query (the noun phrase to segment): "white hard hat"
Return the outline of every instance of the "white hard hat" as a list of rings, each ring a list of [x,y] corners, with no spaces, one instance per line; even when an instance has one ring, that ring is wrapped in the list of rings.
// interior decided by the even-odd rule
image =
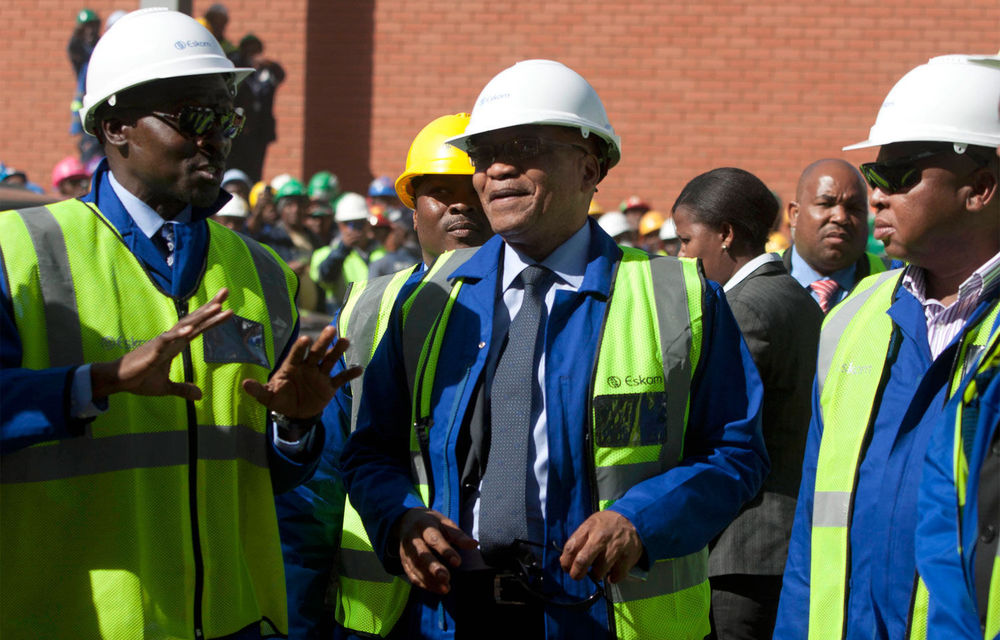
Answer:
[[[346,222],[358,220],[368,220],[369,213],[365,199],[360,193],[348,192],[342,195],[336,203],[335,218],[335,222]]]
[[[677,239],[678,237],[675,223],[673,218],[667,218],[662,225],[659,231],[659,238],[664,241]]]
[[[249,68],[237,68],[225,55],[220,45],[207,29],[190,16],[160,7],[132,11],[119,19],[99,40],[90,58],[86,81],[86,90],[80,115],[85,130],[92,135],[95,131],[94,110],[106,101],[113,105],[118,92],[155,80],[213,74],[230,74],[233,86],[254,71]]]
[[[1000,100],[1000,67],[982,63],[990,58],[984,56],[948,55],[934,58],[904,75],[889,92],[884,101],[867,140],[844,148],[850,150],[884,145],[899,142],[949,142],[957,144],[1000,147],[1000,119],[997,114]]]
[[[270,181],[269,186],[276,192],[283,186],[295,178],[289,173],[283,173],[276,176]]]
[[[610,123],[604,107],[594,88],[579,74],[559,62],[548,60],[525,60],[502,71],[489,81],[476,100],[467,128],[463,134],[447,139],[449,143],[467,152],[469,137],[486,132],[521,125],[554,125],[578,128],[585,139],[593,132],[607,143],[606,170],[619,162],[621,143]]]
[[[624,214],[618,211],[613,211],[603,214],[598,220],[598,224],[607,234],[613,238],[619,235],[627,232],[633,230]]]
[[[235,195],[214,215],[219,216],[229,216],[233,217],[246,218],[249,213],[249,206],[246,200],[240,196]]]

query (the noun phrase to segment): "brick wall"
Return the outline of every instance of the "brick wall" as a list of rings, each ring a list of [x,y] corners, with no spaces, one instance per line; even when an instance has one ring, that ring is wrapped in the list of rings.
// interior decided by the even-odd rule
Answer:
[[[285,171],[306,176],[319,169],[334,170],[349,189],[363,190],[373,175],[400,173],[411,138],[423,125],[439,115],[470,109],[479,90],[496,72],[523,58],[546,57],[560,60],[586,76],[598,90],[623,141],[623,159],[602,184],[598,199],[610,208],[630,193],[639,193],[661,208],[668,208],[684,183],[698,173],[719,166],[738,166],[754,172],[787,200],[801,168],[817,157],[838,156],[858,163],[871,157],[871,151],[841,152],[841,146],[864,139],[885,93],[904,72],[934,55],[958,52],[992,53],[1000,47],[1000,4],[993,0],[842,0],[836,10],[782,0],[735,1],[609,0],[603,3],[509,0],[501,6],[483,1],[409,0],[354,1],[342,0],[228,0],[231,19],[227,34],[234,41],[250,30],[263,38],[267,54],[283,63],[289,76],[277,96],[278,140],[271,148],[264,171],[269,177]],[[74,80],[64,50],[80,0],[15,0],[5,7],[6,35],[0,42],[0,127],[4,132],[0,160],[26,170],[35,181],[47,186],[51,165],[74,149],[67,133]],[[87,2],[103,16],[122,5],[106,0]],[[192,11],[199,16],[211,0],[196,0]]]

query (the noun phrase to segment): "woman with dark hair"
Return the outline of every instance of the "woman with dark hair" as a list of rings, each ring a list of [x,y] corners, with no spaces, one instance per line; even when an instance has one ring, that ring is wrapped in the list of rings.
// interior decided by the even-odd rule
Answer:
[[[815,372],[816,352],[823,315],[808,293],[788,274],[777,255],[763,251],[778,208],[778,202],[762,181],[752,174],[737,168],[718,168],[698,176],[686,185],[673,206],[673,215],[681,245],[680,256],[700,258],[707,277],[721,284],[764,384],[762,427],[771,463],[771,472],[762,490],[710,546],[709,572],[712,591],[713,638],[768,638],[772,635],[801,473],[801,466],[811,411],[811,385]]]

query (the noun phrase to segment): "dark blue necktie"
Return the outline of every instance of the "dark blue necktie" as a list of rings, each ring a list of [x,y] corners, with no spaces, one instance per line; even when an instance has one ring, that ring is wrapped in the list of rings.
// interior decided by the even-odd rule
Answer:
[[[164,222],[155,237],[157,246],[167,263],[168,267],[172,267],[173,263],[173,256],[175,247],[174,222]]]
[[[483,475],[480,496],[479,540],[484,559],[492,565],[502,565],[503,551],[511,547],[515,540],[529,541],[526,497],[533,410],[541,401],[540,393],[536,393],[536,343],[543,330],[544,295],[556,277],[552,271],[538,265],[530,265],[520,275],[524,289],[523,301],[509,328],[506,346],[498,359],[491,387],[491,437],[486,469]]]

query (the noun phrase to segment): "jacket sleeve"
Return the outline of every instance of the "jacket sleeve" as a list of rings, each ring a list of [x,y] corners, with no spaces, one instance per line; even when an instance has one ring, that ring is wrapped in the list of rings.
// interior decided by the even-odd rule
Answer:
[[[289,638],[323,638],[332,635],[330,612],[325,608],[325,595],[333,573],[335,558],[340,542],[346,493],[339,468],[339,458],[349,430],[350,402],[349,385],[344,385],[324,411],[322,420],[326,438],[316,471],[311,479],[290,491],[275,498],[286,577],[289,614]],[[344,369],[343,359],[331,373],[331,377]]]
[[[823,427],[819,404],[818,391],[814,381],[812,413],[802,468],[801,482],[783,579],[774,637],[783,639],[806,638],[808,634],[809,614],[812,519],[813,502],[818,456]]]
[[[629,518],[637,530],[650,560],[677,557],[698,551],[732,521],[743,504],[757,494],[770,467],[760,428],[760,411],[763,389],[758,374],[730,310],[717,285],[710,283],[705,296],[701,358],[692,384],[689,419],[685,436],[683,460],[673,469],[635,485],[610,508]]]
[[[267,432],[268,460],[273,491],[276,495],[288,491],[309,479],[317,467],[324,446],[325,436],[322,422],[316,425],[305,449],[291,456],[281,451],[275,443],[272,420],[268,419]],[[299,335],[299,323],[297,319],[292,333],[277,362],[282,363]],[[249,396],[244,396],[243,401],[253,401]]]
[[[975,588],[963,566],[963,542],[960,538],[958,503],[954,473],[955,419],[961,392],[948,403],[943,413],[943,423],[934,431],[926,453],[918,500],[919,517],[915,537],[915,552],[918,571],[930,594],[928,617],[928,637],[955,638],[963,637],[972,638],[982,634],[975,596]],[[977,438],[992,433],[991,424],[980,422],[977,426]],[[974,455],[970,462],[970,473],[976,473]],[[973,515],[970,526],[977,527],[976,519]]]
[[[341,458],[341,469],[351,502],[361,516],[374,549],[388,572],[396,574],[403,573],[398,557],[398,541],[390,534],[393,525],[407,509],[425,507],[415,488],[410,474],[409,445],[411,403],[402,356],[400,310],[401,302],[407,298],[414,282],[423,275],[418,272],[403,288],[393,309],[385,336],[377,348],[365,374],[357,428],[348,440]]]
[[[0,391],[0,454],[6,454],[38,443],[82,435],[87,421],[70,418],[70,393],[73,374],[77,367],[73,366],[35,370],[22,368],[23,350],[18,330],[14,321],[12,300],[4,270],[0,268]]]

